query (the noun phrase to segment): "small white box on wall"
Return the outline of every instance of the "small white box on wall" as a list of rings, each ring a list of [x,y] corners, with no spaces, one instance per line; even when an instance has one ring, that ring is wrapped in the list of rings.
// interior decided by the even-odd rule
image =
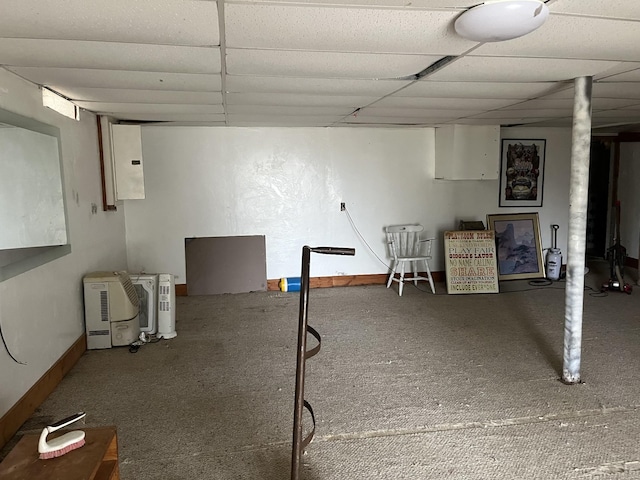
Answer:
[[[446,125],[436,128],[435,137],[436,141],[435,178],[451,180],[495,180],[499,178],[500,158],[500,125]]]
[[[138,125],[125,125],[111,124],[111,146],[113,158],[115,185],[115,196],[117,200],[145,199],[141,134],[141,127]]]

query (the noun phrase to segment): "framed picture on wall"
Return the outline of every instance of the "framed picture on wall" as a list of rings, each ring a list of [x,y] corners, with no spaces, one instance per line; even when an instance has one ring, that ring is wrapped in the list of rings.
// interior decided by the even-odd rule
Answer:
[[[499,202],[499,207],[541,207],[543,199],[544,171],[546,141],[542,139],[503,139],[501,151],[500,193]]]
[[[501,214],[487,215],[487,221],[490,230],[495,230],[497,263],[499,280],[506,280],[540,278],[545,277],[538,213],[526,213],[524,214]]]

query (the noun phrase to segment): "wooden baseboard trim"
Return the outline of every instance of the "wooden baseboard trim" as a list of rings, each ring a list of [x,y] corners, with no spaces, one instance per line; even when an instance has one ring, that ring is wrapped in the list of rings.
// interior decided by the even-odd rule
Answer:
[[[86,336],[84,333],[74,343],[54,364],[22,397],[7,413],[0,418],[0,449],[10,440],[23,424],[37,409],[77,362],[82,355],[86,350]]]
[[[339,287],[352,286],[375,285],[385,284],[388,278],[388,274],[366,274],[364,275],[351,275],[320,277],[314,277],[310,278],[310,288],[318,288]],[[267,291],[275,291],[279,290],[279,284],[280,279],[269,279],[267,282]],[[437,271],[439,272],[432,272],[432,276],[435,282],[440,282],[445,280],[445,272]],[[407,274],[405,278],[410,279],[412,274]]]
[[[175,290],[176,296],[188,296],[187,284],[176,284],[175,286]]]
[[[630,257],[626,257],[625,261],[625,265],[626,267],[638,269],[639,264],[639,260],[635,258]]]

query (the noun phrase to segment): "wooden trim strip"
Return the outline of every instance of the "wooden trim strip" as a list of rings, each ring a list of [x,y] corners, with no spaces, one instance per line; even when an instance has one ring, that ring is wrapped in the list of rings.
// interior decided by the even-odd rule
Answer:
[[[625,265],[626,267],[638,269],[639,265],[639,260],[635,258],[626,256],[628,257],[625,258]]]
[[[84,332],[74,343],[54,364],[22,397],[0,420],[0,448],[7,444],[24,423],[35,411],[55,388],[77,362],[87,348],[86,339]]]
[[[362,275],[349,275],[321,277],[314,277],[310,278],[310,288],[323,288],[353,286],[374,285],[386,284],[388,278],[388,274],[366,274]],[[267,291],[280,291],[279,285],[280,279],[267,279]],[[176,296],[188,296],[187,284],[176,284]],[[445,282],[445,271],[432,272],[433,281],[438,282]],[[410,279],[412,274],[408,273],[405,278]],[[420,275],[427,275],[423,271]]]
[[[310,288],[320,288],[339,287],[352,286],[375,285],[386,284],[388,278],[388,274],[366,274],[364,275],[351,275],[320,277],[314,277],[310,278]],[[279,290],[278,284],[281,279],[269,279],[267,282],[267,291],[275,291]],[[445,272],[432,272],[433,281],[440,282],[445,281]],[[406,280],[411,278],[411,272],[405,276]],[[423,271],[420,275],[426,275]]]

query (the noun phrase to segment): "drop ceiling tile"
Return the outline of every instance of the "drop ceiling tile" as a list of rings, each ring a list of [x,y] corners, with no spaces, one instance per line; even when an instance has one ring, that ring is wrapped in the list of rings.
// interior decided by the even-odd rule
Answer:
[[[431,126],[445,123],[453,119],[450,117],[433,117],[389,116],[377,116],[359,115],[357,116],[349,116],[340,121],[343,124],[362,124],[385,125],[426,126]]]
[[[220,73],[220,52],[218,48],[172,46],[65,40],[4,39],[0,39],[0,64],[10,66],[35,67],[57,67],[146,71],[186,73]]]
[[[414,75],[441,58],[432,56],[325,52],[227,49],[227,72],[232,75],[302,76],[300,77],[330,78],[390,79]]]
[[[534,124],[547,120],[545,117],[528,117],[524,118],[516,117],[512,118],[497,119],[485,118],[471,118],[459,119],[448,123],[468,125],[500,125],[504,126],[522,124]],[[571,122],[569,122],[570,126]]]
[[[554,58],[632,61],[638,61],[638,45],[640,27],[637,22],[573,16],[555,16],[551,15],[542,27],[528,35],[505,42],[495,42],[485,43],[472,52],[471,56],[549,57]]]
[[[227,114],[238,114],[249,115],[253,114],[266,115],[285,115],[308,116],[338,116],[350,114],[353,110],[351,106],[345,107],[336,106],[330,107],[314,107],[292,106],[236,105],[227,105]]]
[[[230,92],[255,93],[262,92],[302,94],[351,95],[361,95],[382,97],[412,83],[405,80],[373,80],[351,79],[339,79],[267,76],[242,76],[226,75],[226,90]]]
[[[278,0],[277,3],[288,4],[321,5],[342,5],[364,7],[402,7],[409,10],[418,9],[439,9],[446,8],[460,11],[478,4],[478,0],[412,0],[409,2],[406,0]],[[224,5],[231,4],[236,4],[249,3],[253,4],[274,3],[274,0],[226,0]]]
[[[420,108],[402,108],[380,107],[374,106],[365,108],[358,113],[358,116],[377,117],[383,116],[386,117],[411,117],[434,118],[445,118],[452,119],[465,117],[475,115],[481,113],[481,110],[460,110]]]
[[[547,94],[557,89],[557,85],[551,82],[523,83],[477,82],[440,81],[422,80],[412,84],[395,94],[394,96],[425,97],[441,98],[439,97],[454,98],[505,99],[524,99],[535,98],[541,95]]]
[[[154,90],[120,89],[86,88],[71,87],[69,88],[61,88],[55,91],[74,101],[85,101],[111,103],[149,103],[172,104],[222,104],[222,96],[221,92],[196,92],[176,91]]]
[[[177,1],[137,0],[133,2],[129,0],[112,0],[101,2],[82,0],[69,0],[54,2],[38,0],[2,0],[2,15],[0,15],[0,31],[3,37],[26,38],[37,38],[135,43],[151,43],[169,45],[210,46],[219,44],[217,5],[215,1]]]
[[[171,113],[167,114],[159,113],[138,113],[116,112],[104,112],[108,115],[121,120],[145,122],[153,121],[164,122],[216,122],[223,125],[225,121],[225,114],[212,114],[190,113],[179,114]]]
[[[533,117],[543,117],[548,118],[569,116],[572,115],[572,110],[552,109],[541,109],[531,110],[527,109],[517,110],[508,110],[497,110],[481,113],[474,116],[473,118],[489,118],[496,119],[516,117],[522,117],[524,118],[528,116]]]
[[[226,126],[226,121],[195,121],[191,120],[187,121],[179,121],[163,120],[159,121],[155,120],[148,121],[144,121],[144,126],[188,127],[222,127]],[[137,121],[135,120],[127,120],[130,121]]]
[[[480,82],[541,82],[564,81],[578,77],[594,75],[599,72],[615,66],[617,62],[608,61],[528,58],[474,57],[466,57],[453,62],[442,69],[429,76],[430,80],[447,81]]]
[[[613,119],[618,118],[625,121],[633,119],[640,121],[640,109],[617,109],[615,110],[608,110],[596,111],[592,113],[593,119]]]
[[[611,82],[599,82],[593,84],[592,93],[592,98],[640,99],[640,87],[638,84],[629,82],[621,82],[617,83]],[[546,96],[545,98],[555,99],[556,98],[574,98],[574,88],[570,88]]]
[[[640,89],[640,68],[614,75],[603,78],[600,82],[636,82],[639,84],[638,86]]]
[[[221,91],[221,76],[217,74],[196,74],[111,70],[64,68],[16,67],[8,67],[9,70],[37,84],[50,86],[54,89],[67,87],[141,89],[191,91]]]
[[[330,107],[337,106],[348,107],[352,109],[372,103],[380,97],[350,96],[315,95],[305,94],[260,93],[229,93],[226,95],[227,105],[260,105],[283,106],[326,106]]]
[[[238,126],[286,126],[290,127],[311,126],[329,126],[341,120],[344,116],[324,115],[300,115],[278,116],[259,114],[229,114],[227,120],[227,125]]]
[[[537,99],[520,102],[505,107],[501,110],[537,110],[550,109],[567,110],[571,113],[572,112],[574,103],[572,98],[564,98],[560,99]]]
[[[591,0],[587,1],[581,0],[563,0],[550,4],[550,11],[553,13],[564,13],[585,15],[589,15],[599,17],[622,18],[640,20],[640,3],[636,1],[622,0]]]
[[[636,62],[620,62],[614,67],[601,72],[598,75],[594,76],[594,82],[606,81],[610,81],[609,78],[614,77],[631,72],[637,69],[640,69],[640,63]]]
[[[505,107],[513,103],[514,99],[484,99],[462,98],[409,97],[393,95],[382,99],[374,104],[376,108],[383,107],[395,107],[425,109],[477,110],[494,109]]]
[[[574,102],[573,98],[562,98],[550,99],[544,98],[517,103],[503,108],[503,110],[526,109],[536,110],[545,109],[560,109],[568,111],[572,114]],[[620,108],[640,103],[640,99],[635,100],[621,99],[599,98],[592,98],[592,108],[596,110]]]
[[[165,104],[127,103],[115,103],[93,102],[78,101],[74,103],[80,107],[95,112],[123,113],[140,114],[154,113],[163,114],[169,114],[173,113],[178,114],[194,113],[207,114],[211,114],[224,113],[222,105],[187,105]]]
[[[454,11],[443,11],[373,9],[330,7],[320,7],[304,5],[244,4],[228,4],[225,10],[225,31],[227,48],[235,48],[328,51],[343,52],[406,53],[436,55],[459,55],[478,44],[450,34],[451,25],[458,12]]]

